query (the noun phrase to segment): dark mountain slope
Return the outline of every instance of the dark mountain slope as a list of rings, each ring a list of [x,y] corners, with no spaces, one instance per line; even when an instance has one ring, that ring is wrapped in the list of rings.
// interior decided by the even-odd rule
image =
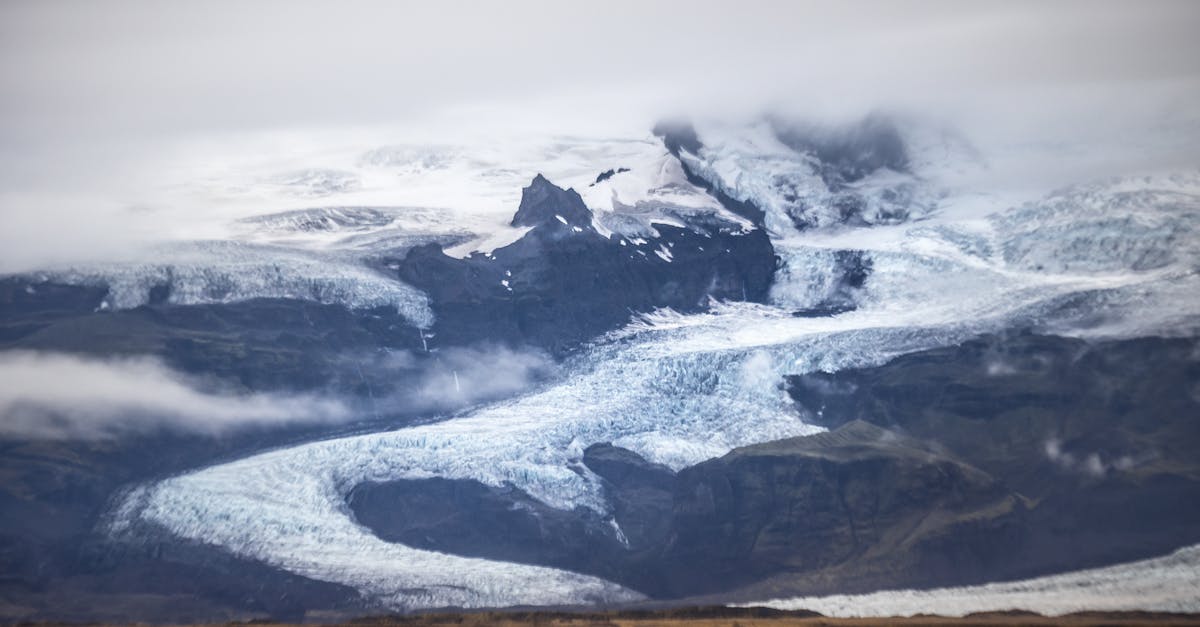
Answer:
[[[559,355],[598,335],[627,323],[633,313],[668,307],[691,313],[706,308],[710,299],[765,301],[776,266],[772,243],[761,229],[742,231],[738,226],[715,221],[693,224],[688,228],[655,224],[660,237],[641,240],[602,235],[592,227],[592,214],[575,191],[560,189],[539,175],[525,188],[513,225],[533,227],[518,241],[488,254],[476,253],[462,260],[447,256],[437,244],[412,249],[404,259],[384,261],[398,265],[400,279],[427,292],[437,319],[434,330],[439,345],[487,340],[539,346]]]
[[[410,481],[360,486],[349,502],[358,519],[386,539],[457,553],[548,565],[603,576],[658,598],[708,597],[729,600],[979,583],[1085,568],[1158,555],[1200,540],[1200,463],[1192,453],[1200,443],[1200,352],[1192,339],[1141,339],[1091,344],[1068,338],[1016,334],[986,337],[957,346],[911,354],[875,368],[788,378],[792,395],[832,432],[749,446],[675,473],[612,445],[596,444],[585,452],[582,463],[602,479],[611,505],[611,522],[588,510],[557,511],[510,487],[492,488],[470,482]]]

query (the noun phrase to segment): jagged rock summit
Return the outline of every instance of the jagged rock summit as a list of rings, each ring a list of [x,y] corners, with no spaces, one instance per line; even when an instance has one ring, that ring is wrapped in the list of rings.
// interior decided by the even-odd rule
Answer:
[[[511,222],[511,226],[552,226],[556,224],[563,226],[578,228],[591,228],[593,213],[585,204],[581,196],[573,189],[563,189],[553,184],[539,172],[530,184],[522,190],[522,198],[518,209]]]

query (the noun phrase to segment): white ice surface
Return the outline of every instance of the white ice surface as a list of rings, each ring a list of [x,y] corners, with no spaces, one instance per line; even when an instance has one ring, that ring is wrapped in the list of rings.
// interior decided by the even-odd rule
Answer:
[[[833,617],[880,617],[934,614],[959,617],[975,612],[1026,610],[1053,616],[1082,611],[1147,611],[1193,613],[1200,612],[1200,544],[1180,549],[1167,556],[1107,567],[1012,582],[923,590],[892,590],[860,595],[840,595],[778,599],[747,604],[788,610],[805,609]]]
[[[342,255],[317,253],[298,249],[227,241],[181,243],[130,252],[127,260],[47,269],[30,275],[34,279],[76,284],[108,286],[109,292],[101,306],[106,309],[126,309],[149,303],[151,288],[169,284],[168,303],[188,305],[238,302],[256,298],[293,298],[329,304],[342,304],[355,309],[392,307],[415,325],[424,328],[432,325],[433,315],[425,293],[365,266],[356,259]]]
[[[688,182],[677,160],[669,155],[658,138],[647,136],[638,138],[524,137],[475,142],[469,146],[454,145],[434,146],[396,144],[355,152],[349,148],[311,154],[296,160],[309,166],[300,173],[338,172],[353,175],[358,184],[344,186],[320,197],[322,203],[351,207],[422,207],[426,213],[439,213],[439,218],[423,225],[430,233],[474,234],[447,252],[460,258],[474,252],[486,253],[518,239],[526,230],[508,226],[520,202],[521,191],[539,172],[559,187],[575,189],[596,214],[595,225],[601,233],[646,231],[654,218],[669,214],[714,213],[734,224],[747,227],[745,220],[724,210],[714,198]],[[308,195],[310,177],[304,178],[299,195],[279,187],[278,176],[270,172],[281,165],[274,162],[230,171],[215,172],[181,185],[193,194],[227,207],[297,206],[296,197]],[[325,243],[341,234],[334,232],[295,239],[306,244]],[[626,169],[599,183],[595,181],[603,171]],[[255,238],[271,238],[269,231],[255,234]]]

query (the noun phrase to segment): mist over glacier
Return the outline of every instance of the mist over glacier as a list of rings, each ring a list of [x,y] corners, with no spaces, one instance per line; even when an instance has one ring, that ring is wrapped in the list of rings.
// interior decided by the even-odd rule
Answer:
[[[118,536],[136,537],[148,525],[313,578],[350,585],[384,605],[396,608],[579,603],[633,599],[637,594],[600,580],[554,569],[443,554],[382,541],[345,514],[348,491],[360,483],[431,477],[476,480],[491,486],[511,485],[554,508],[587,507],[602,516],[611,515],[597,477],[579,462],[585,446],[607,441],[677,470],[745,445],[818,432],[785,396],[782,375],[875,365],[903,353],[955,343],[983,333],[1017,327],[1053,328],[1062,333],[1096,337],[1131,337],[1149,333],[1191,333],[1198,322],[1196,259],[1197,174],[1186,173],[1138,182],[1148,193],[1126,193],[1128,182],[1117,181],[1067,190],[980,222],[970,211],[961,219],[949,210],[936,219],[874,231],[852,241],[872,259],[872,273],[856,295],[858,309],[831,317],[795,317],[786,309],[801,299],[786,282],[776,285],[772,304],[714,303],[707,314],[682,315],[667,310],[646,316],[566,361],[560,374],[537,390],[433,424],[312,443],[215,466],[135,489],[111,515],[109,529]],[[826,263],[841,234],[788,232],[787,255],[809,267]],[[1146,264],[1141,252],[1164,227],[1189,245],[1174,247],[1172,258]],[[1134,214],[1146,231],[1108,223],[1113,203]],[[1062,221],[1065,233],[1025,230],[1030,221]],[[1055,268],[1039,262],[1045,254],[1071,263]]]
[[[337,400],[313,395],[239,394],[207,389],[152,358],[92,359],[61,353],[38,353],[26,351],[4,351],[0,358],[0,435],[25,439],[116,439],[127,435],[162,430],[218,435],[232,430],[296,424],[336,424],[351,419],[352,409]]]

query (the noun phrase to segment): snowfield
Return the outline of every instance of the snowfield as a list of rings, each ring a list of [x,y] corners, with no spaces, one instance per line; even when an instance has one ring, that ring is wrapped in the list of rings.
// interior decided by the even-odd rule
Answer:
[[[322,254],[291,248],[226,241],[212,241],[164,245],[147,250],[131,252],[129,260],[49,269],[31,274],[30,278],[38,282],[49,280],[69,284],[107,286],[108,293],[100,309],[127,309],[150,303],[152,289],[170,286],[165,300],[172,304],[189,305],[239,302],[255,298],[292,298],[330,304],[341,304],[357,309],[392,307],[416,326],[424,328],[433,324],[433,313],[423,292],[369,268],[358,259],[342,254]]]

